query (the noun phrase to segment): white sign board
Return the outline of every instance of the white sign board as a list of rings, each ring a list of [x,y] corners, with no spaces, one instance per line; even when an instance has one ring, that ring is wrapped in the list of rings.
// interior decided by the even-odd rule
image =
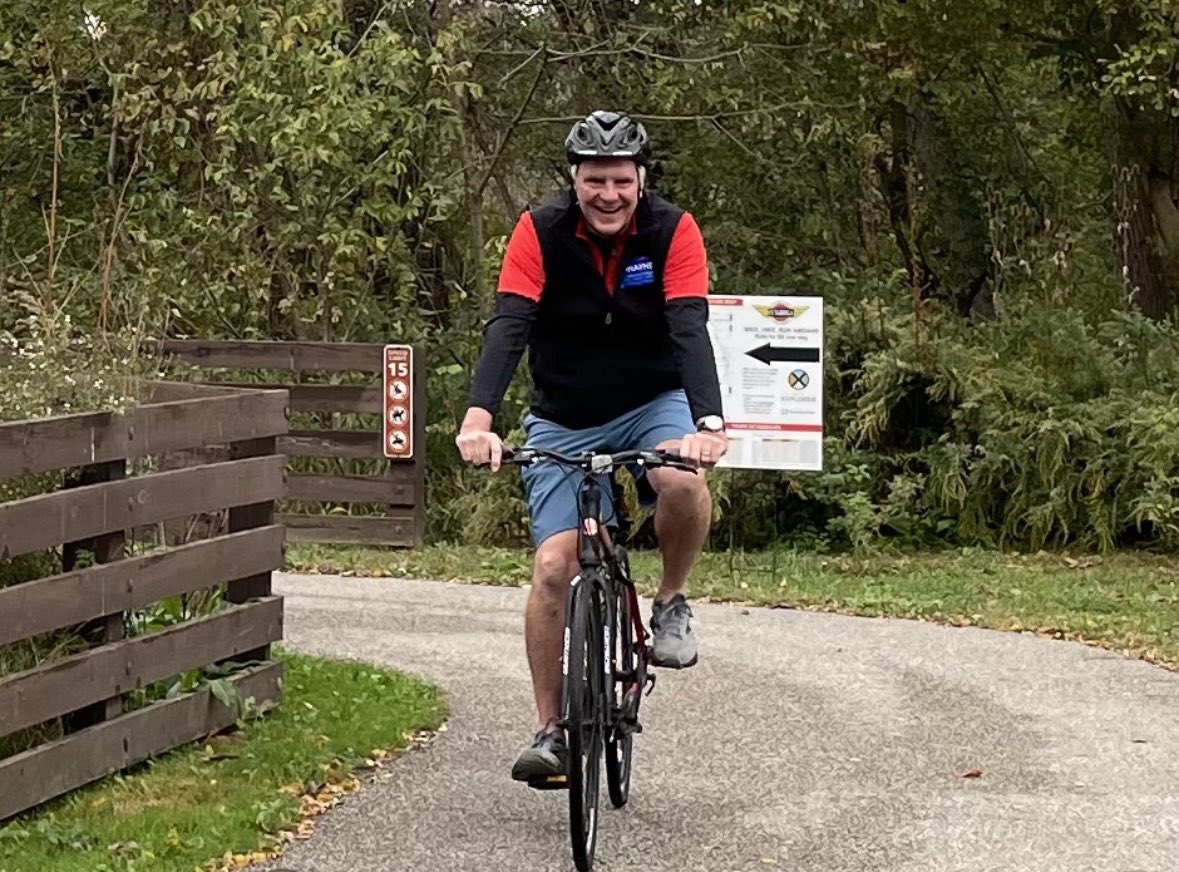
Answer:
[[[723,411],[730,442],[728,452],[720,463],[720,467],[812,471],[822,470],[823,410],[823,302],[822,297],[710,295],[709,330],[716,360],[722,396]]]

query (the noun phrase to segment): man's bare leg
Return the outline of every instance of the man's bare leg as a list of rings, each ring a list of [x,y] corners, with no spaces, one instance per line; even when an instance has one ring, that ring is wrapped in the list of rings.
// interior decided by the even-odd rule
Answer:
[[[547,731],[555,726],[560,716],[560,707],[565,599],[569,583],[579,570],[577,559],[577,530],[556,533],[541,544],[535,556],[532,586],[526,608],[525,623],[526,647],[531,670],[538,718],[538,731]]]
[[[688,576],[706,541],[711,519],[711,499],[703,473],[664,468],[649,470],[652,485],[658,495],[655,523],[663,564],[663,578],[652,609],[651,626],[653,633],[651,660],[653,665],[671,668],[686,668],[696,664],[698,657],[697,643],[690,624],[691,611],[686,600]],[[677,448],[679,443],[663,443],[660,448]]]
[[[655,529],[659,544],[663,565],[663,578],[655,601],[666,602],[676,595],[685,593],[690,572],[705,544],[711,524],[712,501],[703,470],[696,473],[662,467],[648,472],[653,487],[658,495],[655,517]],[[661,449],[675,449],[678,442],[660,444]]]

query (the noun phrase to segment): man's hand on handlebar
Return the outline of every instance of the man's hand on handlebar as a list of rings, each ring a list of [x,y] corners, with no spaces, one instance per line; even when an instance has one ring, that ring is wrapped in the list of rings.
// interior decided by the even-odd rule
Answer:
[[[480,466],[489,465],[493,471],[497,471],[501,465],[503,454],[503,447],[501,438],[491,430],[492,416],[485,410],[473,408],[468,411],[456,440],[456,444],[464,461]]]
[[[702,431],[686,434],[680,442],[679,453],[684,460],[695,463],[704,468],[712,468],[718,463],[726,452],[728,447],[728,438],[723,432]]]

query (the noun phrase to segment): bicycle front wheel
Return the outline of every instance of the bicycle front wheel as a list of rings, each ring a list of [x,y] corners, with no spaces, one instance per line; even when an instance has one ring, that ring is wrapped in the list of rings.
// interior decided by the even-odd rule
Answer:
[[[597,836],[600,774],[602,757],[605,707],[603,620],[605,607],[605,590],[601,580],[592,574],[579,578],[572,593],[565,634],[564,685],[567,742],[569,758],[568,767],[569,808],[573,855],[576,867],[581,872],[589,872],[592,868]]]
[[[645,678],[645,663],[635,638],[637,600],[630,585],[630,569],[625,550],[620,545],[615,550],[622,577],[614,584],[613,631],[613,673],[608,679],[613,714],[607,726],[604,755],[608,792],[613,806],[620,809],[628,802],[632,769],[634,733],[640,730],[638,715]]]

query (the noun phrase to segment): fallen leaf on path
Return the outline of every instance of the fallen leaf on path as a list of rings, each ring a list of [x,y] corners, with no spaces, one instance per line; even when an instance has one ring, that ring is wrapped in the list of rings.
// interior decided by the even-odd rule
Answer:
[[[966,778],[972,779],[981,777],[984,773],[980,770],[974,769],[976,770],[971,770],[962,774],[961,777]]]

